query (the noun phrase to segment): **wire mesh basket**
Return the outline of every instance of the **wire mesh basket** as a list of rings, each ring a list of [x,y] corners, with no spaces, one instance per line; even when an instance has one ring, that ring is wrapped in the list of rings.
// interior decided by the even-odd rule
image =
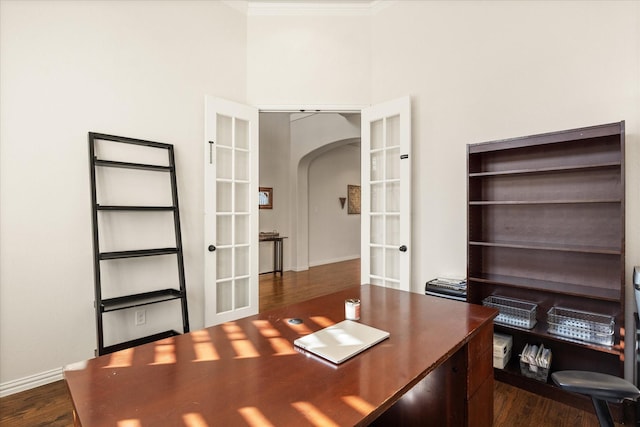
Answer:
[[[510,298],[494,296],[489,296],[483,300],[482,305],[498,309],[499,314],[494,320],[495,323],[529,329],[533,328],[536,323],[536,314],[537,304],[526,301]]]
[[[615,323],[614,318],[611,316],[590,312],[559,307],[552,307],[547,313],[548,331],[553,334],[576,340],[594,343],[606,346],[612,346],[614,341]]]

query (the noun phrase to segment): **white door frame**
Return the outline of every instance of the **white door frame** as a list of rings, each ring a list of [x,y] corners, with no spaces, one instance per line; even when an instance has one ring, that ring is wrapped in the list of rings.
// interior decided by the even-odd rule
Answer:
[[[300,184],[305,184],[309,181],[300,182],[300,178],[298,172],[298,164],[294,166],[294,170],[289,173],[296,176],[291,176],[291,186],[290,197],[295,197],[296,205],[290,205],[291,232],[294,233],[293,238],[287,239],[293,261],[292,266],[293,271],[304,271],[309,268],[308,257],[308,237],[309,233],[308,210],[308,205],[300,204],[302,193],[306,194],[306,188],[304,191],[300,189]],[[257,105],[258,113],[332,113],[361,114],[362,110],[370,105],[339,105]]]

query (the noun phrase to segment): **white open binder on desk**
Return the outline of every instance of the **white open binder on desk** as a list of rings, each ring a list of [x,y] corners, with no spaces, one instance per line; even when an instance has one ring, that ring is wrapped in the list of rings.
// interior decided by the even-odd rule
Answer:
[[[294,341],[294,345],[311,353],[337,364],[341,363],[382,341],[386,339],[390,336],[389,332],[384,331],[364,324],[349,320],[344,321],[297,339]]]

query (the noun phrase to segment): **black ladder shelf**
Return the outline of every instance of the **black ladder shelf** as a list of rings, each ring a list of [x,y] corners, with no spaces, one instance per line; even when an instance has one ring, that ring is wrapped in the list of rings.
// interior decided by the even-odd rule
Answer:
[[[170,330],[111,345],[105,346],[103,315],[106,313],[174,300],[180,300],[183,333],[189,332],[189,327],[181,235],[174,154],[173,145],[130,138],[89,132],[89,149],[92,203],[92,216],[94,263],[95,314],[96,318],[97,342],[96,355],[108,354],[113,352],[176,335],[180,332]],[[100,251],[98,212],[163,212],[173,212],[173,218],[175,237],[175,247],[105,252]],[[109,298],[103,298],[101,271],[101,262],[110,260],[167,255],[176,254],[179,285],[175,288],[161,289]],[[96,168],[122,168],[161,172],[170,174],[172,206],[164,206],[99,205],[97,197]],[[168,166],[98,159],[96,155],[96,145],[100,141],[128,144],[167,150]]]

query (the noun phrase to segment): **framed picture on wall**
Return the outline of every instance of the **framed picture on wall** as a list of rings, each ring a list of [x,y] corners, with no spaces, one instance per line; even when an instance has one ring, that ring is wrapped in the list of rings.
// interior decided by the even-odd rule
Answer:
[[[259,187],[259,209],[273,209],[273,191],[272,187]]]
[[[348,185],[348,214],[361,214],[361,189],[359,185]]]

